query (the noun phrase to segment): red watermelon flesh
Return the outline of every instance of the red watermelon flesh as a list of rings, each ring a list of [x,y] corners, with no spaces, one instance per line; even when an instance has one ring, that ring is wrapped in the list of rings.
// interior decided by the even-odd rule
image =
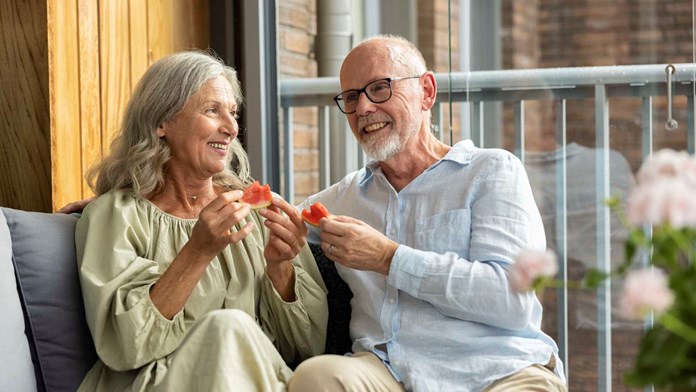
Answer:
[[[315,227],[319,226],[319,221],[323,218],[330,218],[331,215],[326,208],[321,202],[316,202],[311,205],[309,210],[306,209],[302,211],[302,217],[305,222]]]
[[[256,209],[266,207],[270,205],[272,201],[272,194],[270,188],[268,184],[260,185],[258,181],[256,181],[243,191],[243,195],[240,201],[249,204],[251,208]]]

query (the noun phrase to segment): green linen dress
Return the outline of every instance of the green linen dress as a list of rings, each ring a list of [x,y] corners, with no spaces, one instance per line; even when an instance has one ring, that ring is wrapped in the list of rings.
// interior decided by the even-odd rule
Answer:
[[[184,308],[171,320],[164,318],[150,300],[149,291],[189,239],[196,220],[179,218],[165,213],[149,201],[129,191],[110,191],[88,205],[78,222],[76,230],[76,250],[87,321],[100,359],[83,380],[80,391],[145,391],[161,389],[198,390],[241,390],[246,384],[269,390],[282,390],[292,372],[282,361],[295,362],[323,352],[327,319],[326,289],[308,245],[294,260],[296,301],[290,303],[283,301],[265,274],[264,245],[269,235],[262,218],[253,211],[246,219],[253,221],[255,228],[244,240],[227,247],[210,263]],[[214,314],[217,320],[200,320]],[[237,230],[247,222],[242,222],[231,230]]]

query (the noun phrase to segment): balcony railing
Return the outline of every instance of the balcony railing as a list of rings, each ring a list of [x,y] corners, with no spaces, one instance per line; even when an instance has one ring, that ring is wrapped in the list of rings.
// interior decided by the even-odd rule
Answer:
[[[458,138],[471,138],[477,146],[483,147],[487,129],[483,120],[486,108],[503,102],[513,104],[514,152],[524,163],[527,153],[525,146],[525,102],[553,100],[555,107],[555,131],[560,156],[555,165],[556,188],[555,227],[556,249],[561,267],[560,277],[568,278],[567,236],[568,232],[567,209],[568,192],[567,159],[566,102],[574,100],[594,100],[595,173],[590,173],[595,176],[596,226],[595,239],[597,268],[604,270],[611,270],[611,231],[610,212],[603,202],[610,197],[610,118],[609,99],[615,97],[633,98],[641,101],[641,127],[640,142],[643,160],[653,152],[653,97],[666,97],[669,89],[675,97],[686,97],[687,124],[680,125],[681,133],[686,128],[685,149],[693,153],[696,139],[695,122],[694,80],[696,80],[696,66],[692,64],[674,64],[675,71],[668,87],[666,65],[647,65],[489,71],[446,74],[435,74],[439,92],[433,111],[433,130],[441,139],[445,139],[443,112],[450,103],[465,104],[462,110],[468,114],[468,120],[463,122]],[[293,108],[304,106],[317,107],[320,157],[320,188],[329,186],[328,168],[343,163],[334,161],[328,151],[331,144],[328,119],[332,112],[336,111],[332,98],[340,89],[338,77],[324,78],[284,80],[280,82],[281,107],[283,114],[284,161],[282,171],[285,198],[292,200],[294,187],[292,141]],[[612,335],[610,326],[612,322],[610,280],[597,291],[598,306],[597,323],[597,366],[598,391],[610,391],[612,383]],[[558,342],[562,360],[568,367],[568,288],[558,290]],[[573,376],[573,369],[565,368],[570,380]]]

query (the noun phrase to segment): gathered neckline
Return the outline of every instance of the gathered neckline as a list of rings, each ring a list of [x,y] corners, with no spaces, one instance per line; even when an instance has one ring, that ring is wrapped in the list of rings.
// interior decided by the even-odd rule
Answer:
[[[198,218],[182,218],[166,212],[156,205],[156,204],[140,195],[135,194],[135,198],[144,202],[152,208],[154,212],[165,217],[175,220],[180,222],[193,223],[197,222]]]

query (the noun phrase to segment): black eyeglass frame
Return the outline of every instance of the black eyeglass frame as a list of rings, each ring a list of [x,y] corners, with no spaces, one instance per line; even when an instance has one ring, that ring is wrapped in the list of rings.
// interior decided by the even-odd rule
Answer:
[[[345,93],[350,92],[357,92],[358,101],[360,94],[365,93],[365,96],[373,103],[378,104],[383,103],[387,101],[392,97],[393,93],[392,86],[392,82],[401,80],[419,78],[424,75],[414,75],[416,76],[396,77],[390,77],[378,79],[372,81],[367,84],[361,89],[351,89],[343,91],[334,97],[333,99],[337,105],[340,111],[346,114],[352,114],[356,112],[357,108],[355,110],[348,112],[345,111],[339,102],[340,101],[345,101],[342,97]],[[383,100],[379,101],[373,100],[371,96],[367,92],[367,88],[371,85],[378,82],[383,82],[381,81],[386,81],[389,87],[389,94],[387,98]]]

